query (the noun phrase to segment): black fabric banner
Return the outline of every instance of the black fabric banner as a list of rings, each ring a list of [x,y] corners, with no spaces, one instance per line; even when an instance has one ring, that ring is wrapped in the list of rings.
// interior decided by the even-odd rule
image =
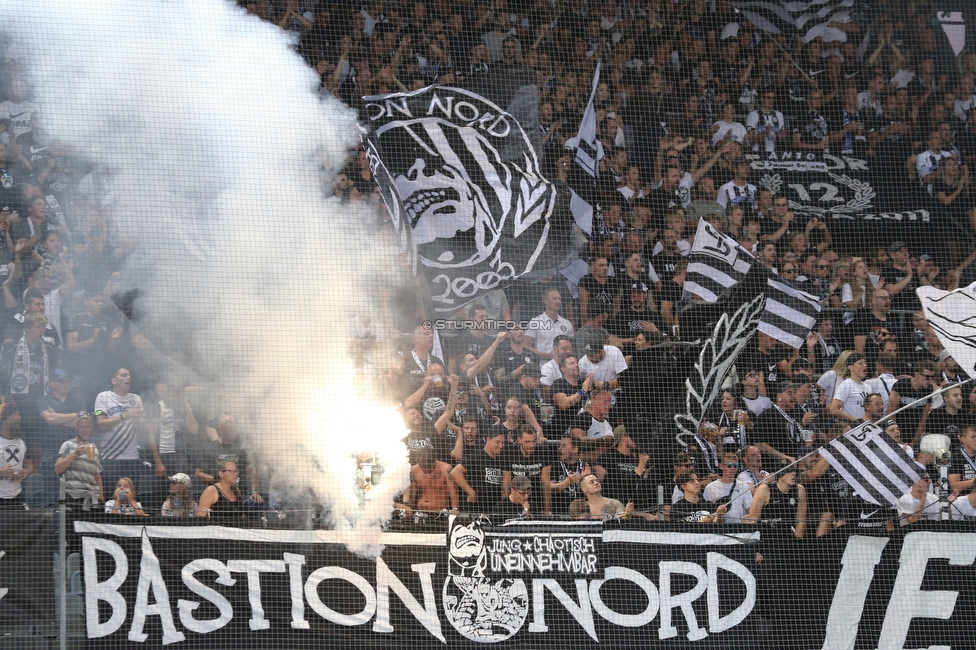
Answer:
[[[907,177],[899,185],[906,190],[892,196],[889,189],[898,174],[906,174],[902,168],[893,170],[890,164],[880,164],[873,160],[847,155],[788,150],[762,154],[748,153],[745,157],[751,161],[753,181],[758,188],[768,188],[775,195],[786,195],[790,201],[790,208],[800,219],[800,226],[813,216],[826,222],[831,230],[835,244],[854,242],[862,246],[864,236],[874,239],[883,238],[885,243],[891,235],[907,237],[922,236],[936,217],[920,188],[915,188]]]
[[[103,516],[97,521],[75,523],[83,562],[84,626],[89,648],[153,648],[168,645],[191,648],[400,647],[482,647],[486,644],[515,648],[614,647],[681,648],[976,648],[971,612],[976,611],[976,529],[969,523],[919,524],[871,537],[852,525],[821,539],[797,541],[778,529],[700,524],[650,526],[629,522],[510,525],[495,527],[464,523],[436,533],[385,533],[381,558],[367,559],[346,552],[339,532],[228,528],[151,519],[141,522]],[[37,602],[52,600],[46,555],[37,571],[3,571],[3,588]],[[13,549],[23,536],[7,526],[1,532],[5,549]],[[0,598],[4,620],[10,620],[12,603]],[[38,520],[35,527],[56,531],[50,519]]]
[[[541,161],[529,137],[515,117],[486,98],[468,90],[435,85],[414,92],[364,97],[368,123],[366,146],[376,183],[415,273],[425,271],[435,307],[439,312],[452,312],[483,294],[506,285],[537,267],[549,240],[557,190],[542,174]]]
[[[50,510],[37,513],[13,510],[0,512],[0,626],[44,625],[53,623],[57,612],[55,608],[54,556],[57,539],[57,514]]]

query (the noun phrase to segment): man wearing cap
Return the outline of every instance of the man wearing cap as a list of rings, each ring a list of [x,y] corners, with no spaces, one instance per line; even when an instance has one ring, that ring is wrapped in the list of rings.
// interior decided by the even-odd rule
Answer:
[[[539,364],[539,356],[526,345],[526,335],[520,327],[508,330],[508,334],[493,356],[495,368],[494,373],[495,384],[499,386],[510,385],[519,379],[524,369],[527,364]]]
[[[795,461],[796,449],[803,444],[804,426],[792,416],[796,402],[796,385],[785,380],[774,385],[775,399],[773,406],[755,419],[755,426],[752,433],[752,443],[771,461],[774,457],[784,464]]]
[[[659,333],[660,315],[648,308],[649,288],[643,281],[637,280],[628,283],[626,291],[626,304],[610,322],[608,326],[610,333],[619,338],[620,345],[634,345],[639,334],[644,333]]]
[[[613,426],[608,417],[610,411],[612,397],[608,391],[598,389],[595,393],[589,396],[585,409],[572,423],[569,429],[569,434],[579,439],[578,445],[581,457],[588,461],[595,461],[608,449],[614,446],[614,439]]]
[[[881,278],[884,282],[884,289],[891,298],[891,309],[917,311],[920,307],[915,291],[918,285],[914,270],[911,265],[908,248],[904,241],[896,241],[889,246],[888,251],[890,259],[889,263],[882,269]]]
[[[62,368],[56,368],[52,373],[48,388],[48,394],[38,399],[37,406],[40,417],[44,424],[43,431],[38,444],[43,448],[41,454],[41,471],[45,478],[45,494],[48,504],[57,499],[57,481],[53,473],[53,463],[63,443],[75,437],[77,422],[84,414],[85,408],[78,396],[70,392],[72,376]]]
[[[757,187],[749,182],[750,170],[750,164],[745,158],[739,157],[732,160],[733,174],[733,179],[720,187],[717,198],[718,203],[726,210],[731,206],[742,205],[757,209],[756,197]]]
[[[872,391],[865,382],[868,372],[868,364],[863,355],[856,352],[848,356],[846,362],[848,377],[835,390],[828,411],[829,415],[844,423],[857,426],[864,416],[865,397]]]
[[[519,382],[517,386],[513,387],[509,393],[509,397],[515,396],[523,406],[523,409],[528,408],[538,423],[543,423],[550,419],[543,411],[544,401],[542,394],[540,381],[541,371],[537,363],[526,363],[519,377]]]
[[[533,492],[533,487],[529,479],[523,476],[516,476],[512,479],[511,488],[507,496],[502,498],[495,507],[491,510],[491,514],[498,515],[504,520],[511,518],[521,518],[529,516],[531,511],[530,498]],[[494,523],[503,523],[499,521]]]
[[[611,345],[605,345],[602,338],[593,337],[584,343],[583,348],[585,355],[579,361],[580,373],[587,376],[592,375],[594,379],[594,387],[599,390],[611,390],[619,387],[618,375],[626,370],[628,366],[625,358],[619,348]]]

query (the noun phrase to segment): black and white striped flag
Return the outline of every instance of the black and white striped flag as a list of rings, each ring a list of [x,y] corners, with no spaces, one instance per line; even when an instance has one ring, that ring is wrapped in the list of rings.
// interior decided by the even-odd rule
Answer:
[[[861,498],[880,506],[888,505],[895,506],[899,498],[910,491],[914,483],[920,479],[924,471],[905,451],[878,426],[872,423],[865,423],[839,438],[820,448],[820,454],[852,487]]]
[[[597,179],[599,175],[599,165],[595,100],[595,96],[599,81],[602,62],[598,60],[593,79],[591,94],[582,118],[576,139],[575,164],[568,175],[567,182],[571,191],[570,207],[577,225],[588,235],[592,234],[595,207],[597,203]]]
[[[708,302],[716,302],[721,293],[742,280],[756,259],[732,238],[716,230],[702,219],[699,224],[689,258],[689,263],[684,288]],[[778,276],[773,276],[767,281],[766,292],[767,298],[765,310],[759,325],[760,331],[797,349],[801,347],[815,324],[820,310],[818,298],[799,289],[794,284]]]
[[[785,34],[790,37],[800,37],[806,43],[820,36],[825,41],[847,42],[847,34],[841,29],[829,26],[831,22],[838,23],[847,23],[852,20],[851,13],[854,6],[853,0],[832,0],[811,3],[771,0],[773,1],[747,1],[734,3],[741,15],[761,30],[775,34]]]

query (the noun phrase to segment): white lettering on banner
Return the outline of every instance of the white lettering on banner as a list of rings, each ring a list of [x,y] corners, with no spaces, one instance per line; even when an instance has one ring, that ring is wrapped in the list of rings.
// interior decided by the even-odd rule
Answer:
[[[694,641],[700,640],[708,636],[708,632],[699,626],[692,604],[696,600],[706,591],[708,579],[705,570],[697,564],[689,562],[660,562],[659,566],[660,580],[660,605],[661,623],[658,633],[661,640],[677,636],[677,631],[672,622],[672,611],[673,607],[679,607],[685,618],[689,631],[687,635],[688,639]],[[678,573],[694,576],[697,580],[695,586],[689,591],[676,595],[671,593],[671,576]]]
[[[302,589],[301,568],[305,563],[305,557],[301,555],[289,553],[283,553],[284,562],[288,565],[290,594],[292,605],[292,616],[291,627],[295,629],[309,629],[309,624],[304,617],[304,603],[302,595]]]
[[[411,569],[420,577],[424,602],[423,608],[413,595],[381,558],[376,558],[377,606],[376,619],[373,625],[373,632],[391,633],[395,630],[390,623],[389,612],[389,592],[391,588],[415,618],[434,636],[443,643],[447,643],[442,633],[431,577],[436,569],[436,563],[411,564]]]
[[[284,594],[262,594],[260,573],[287,573],[292,629],[311,629],[305,617],[305,602],[321,619],[347,628],[372,623],[373,632],[391,633],[390,590],[398,597],[407,611],[432,635],[445,644],[440,619],[442,612],[431,582],[437,566],[434,562],[410,565],[421,591],[414,594],[381,558],[376,560],[376,586],[355,572],[340,566],[326,566],[311,571],[303,585],[301,577],[307,561],[304,555],[283,552],[282,559],[194,559],[181,568],[181,579],[186,588],[217,609],[217,618],[197,620],[193,615],[200,607],[200,601],[180,599],[173,604],[150,539],[153,533],[147,527],[142,533],[139,580],[128,639],[141,644],[150,640],[143,630],[148,616],[160,616],[163,645],[185,640],[174,619],[177,612],[183,629],[202,635],[224,628],[234,617],[234,604],[214,587],[234,587],[239,582],[231,574],[244,572],[250,609],[249,629],[263,630],[279,624],[266,618],[262,600],[284,598]],[[594,612],[614,626],[636,628],[651,624],[660,612],[659,638],[664,639],[678,635],[672,620],[673,608],[679,608],[687,623],[689,640],[698,640],[725,631],[743,622],[753,610],[756,599],[756,580],[747,567],[717,552],[707,553],[707,569],[693,562],[659,562],[660,586],[633,569],[617,566],[607,567],[600,579],[575,579],[575,598],[567,593],[568,583],[539,578],[531,580],[531,604],[523,584],[525,612],[532,611],[529,633],[548,633],[545,615],[547,590],[593,640],[598,642]],[[130,562],[121,546],[105,538],[83,538],[88,635],[92,639],[114,634],[125,626],[129,610],[122,592]],[[494,540],[502,551],[555,550],[587,551],[595,549],[593,540],[582,538],[515,538]],[[614,611],[604,598],[615,580],[629,581],[641,589],[648,599],[642,612],[625,614]],[[345,593],[350,588],[363,594],[363,610],[354,614],[335,612],[323,602],[318,586],[329,580],[346,582],[348,586],[331,583],[327,593]],[[746,597],[725,616],[719,614],[731,605],[720,601],[719,571],[731,573],[744,583]],[[695,586],[682,594],[672,594],[672,575],[685,574],[696,578]],[[477,637],[480,642],[493,643],[516,634],[523,626],[526,616],[512,618],[511,635]],[[693,604],[707,593],[707,631],[698,624]],[[99,604],[108,603],[112,614],[104,624],[99,622]],[[198,579],[197,574],[212,572],[217,578]],[[112,574],[105,582],[98,582],[100,568],[102,575]]]
[[[89,639],[102,637],[115,633],[125,622],[127,615],[127,605],[124,598],[118,591],[128,575],[128,560],[122,547],[107,539],[85,537],[83,541],[83,548],[87,635]],[[98,551],[103,551],[113,558],[115,566],[112,576],[103,582],[98,582]],[[99,601],[108,603],[112,611],[110,618],[104,623],[99,622]]]
[[[707,555],[707,573],[708,577],[707,596],[709,632],[713,634],[725,631],[741,623],[754,608],[756,601],[756,579],[744,565],[718,553],[710,552]],[[746,595],[742,603],[724,617],[720,616],[718,581],[718,569],[727,571],[737,576],[746,585]]]
[[[878,645],[878,650],[894,650],[903,648],[913,618],[929,618],[947,620],[952,616],[958,595],[958,591],[924,591],[920,589],[929,560],[934,558],[947,559],[950,566],[969,566],[976,560],[976,534],[942,533],[925,531],[909,534],[904,540],[899,561],[899,569],[889,602]]]
[[[156,615],[160,617],[163,634],[163,645],[186,640],[184,634],[176,629],[173,618],[167,588],[161,573],[158,559],[153,550],[148,535],[143,530],[142,543],[142,556],[140,564],[140,572],[132,624],[128,636],[128,640],[143,643],[149,636],[143,632],[146,616]],[[149,592],[152,588],[153,604],[149,604]]]
[[[545,622],[545,589],[548,588],[557,599],[583,628],[594,641],[598,641],[594,626],[586,580],[579,579],[575,581],[579,603],[574,602],[570,596],[564,591],[559,583],[551,579],[534,579],[533,584],[533,619],[529,627],[529,632],[547,632],[549,628]]]
[[[343,567],[321,567],[312,572],[306,581],[304,589],[305,597],[314,612],[327,621],[344,626],[356,626],[365,624],[372,618],[376,610],[376,593],[372,586],[363,577]],[[319,597],[317,589],[319,584],[327,579],[343,580],[349,583],[363,595],[365,602],[364,609],[356,614],[343,614],[336,612],[324,604]]]
[[[829,613],[823,650],[831,650],[837,648],[853,648],[868,591],[874,576],[875,567],[880,563],[883,550],[890,539],[852,535],[848,540],[841,562],[843,568],[836,586]]]
[[[589,594],[591,603],[595,611],[606,620],[616,625],[624,627],[640,627],[650,623],[657,615],[659,608],[660,600],[657,588],[650,580],[635,570],[623,567],[616,566],[605,569],[605,580],[591,580]],[[609,581],[614,579],[631,581],[643,590],[648,599],[648,605],[642,613],[632,615],[619,613],[612,610],[604,603],[600,594],[601,587]]]
[[[252,614],[249,624],[251,630],[261,630],[270,628],[270,622],[264,617],[264,610],[261,600],[260,572],[282,573],[286,571],[285,562],[278,560],[229,560],[227,566],[233,572],[242,572],[246,574],[247,578],[249,603],[251,607]]]
[[[178,603],[180,622],[189,630],[202,635],[220,629],[233,619],[233,609],[231,604],[222,594],[198,581],[194,574],[201,571],[211,571],[217,574],[216,583],[229,587],[234,586],[237,581],[231,576],[231,572],[222,561],[206,558],[194,560],[184,566],[181,572],[182,581],[189,590],[208,601],[216,607],[219,613],[216,619],[202,620],[195,619],[191,614],[200,606],[199,602],[180,599]]]

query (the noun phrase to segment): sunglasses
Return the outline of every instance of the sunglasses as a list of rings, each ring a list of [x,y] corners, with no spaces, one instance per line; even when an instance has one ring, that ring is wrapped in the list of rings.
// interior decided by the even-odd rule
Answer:
[[[727,462],[725,465],[725,467],[732,468],[737,468],[740,466],[736,463]]]
[[[690,463],[679,464],[675,466],[681,467],[688,468],[694,467],[694,463],[693,462],[689,462]]]
[[[824,270],[822,269],[827,269],[832,268],[828,265],[818,265],[818,269]]]
[[[784,269],[783,274],[794,274],[797,272],[796,269]]]

